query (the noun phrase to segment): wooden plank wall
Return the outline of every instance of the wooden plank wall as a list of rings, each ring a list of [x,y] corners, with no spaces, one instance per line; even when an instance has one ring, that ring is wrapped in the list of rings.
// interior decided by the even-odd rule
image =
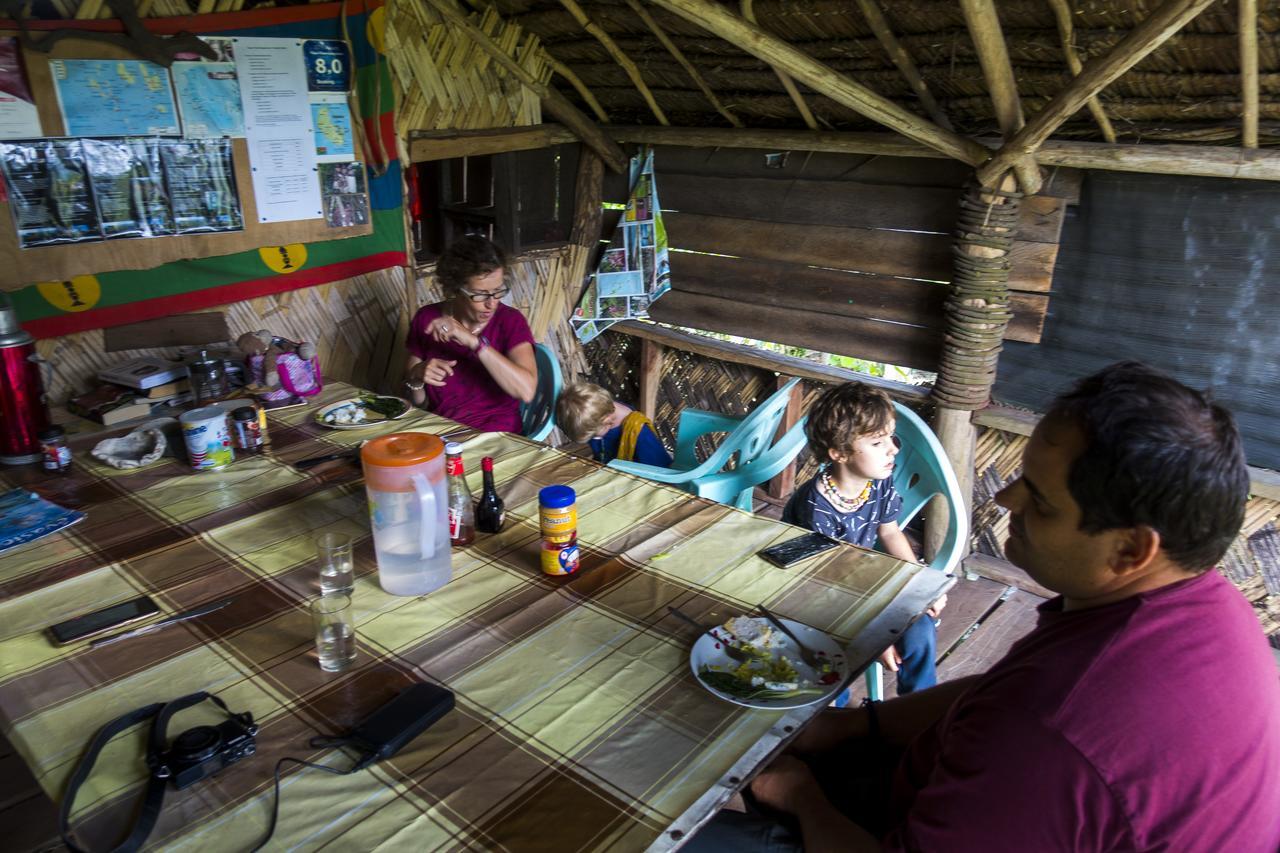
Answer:
[[[947,281],[951,274],[951,245],[966,169],[946,162],[791,152],[779,168],[766,167],[766,151],[695,149],[663,146],[655,154],[658,192],[672,248],[671,261],[673,291],[652,306],[655,320],[926,369],[934,369],[941,346]],[[1068,198],[1039,196],[1024,201],[1011,272],[1013,319],[1006,338],[1031,342],[1039,341]]]

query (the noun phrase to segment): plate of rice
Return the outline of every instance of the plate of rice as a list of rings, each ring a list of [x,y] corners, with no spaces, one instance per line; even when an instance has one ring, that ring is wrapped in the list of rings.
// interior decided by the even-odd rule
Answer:
[[[705,688],[722,699],[747,707],[778,710],[802,707],[821,702],[830,702],[837,694],[848,677],[848,665],[841,645],[830,636],[805,624],[787,619],[779,620],[823,661],[817,669],[803,662],[797,644],[765,619],[746,615],[734,617],[700,636],[691,650],[690,662],[694,675]],[[748,658],[744,661],[731,657],[725,647],[736,649]]]

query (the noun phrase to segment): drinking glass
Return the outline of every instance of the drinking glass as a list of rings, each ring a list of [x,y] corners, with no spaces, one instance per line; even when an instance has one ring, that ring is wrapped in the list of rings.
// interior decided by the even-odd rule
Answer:
[[[320,579],[320,588],[322,595],[334,593],[352,593],[354,586],[353,553],[352,537],[344,534],[326,533],[315,538],[319,563]]]
[[[337,672],[345,669],[354,662],[356,655],[356,645],[350,596],[343,594],[323,595],[312,601],[310,609],[313,617],[317,652],[321,669],[328,672]]]

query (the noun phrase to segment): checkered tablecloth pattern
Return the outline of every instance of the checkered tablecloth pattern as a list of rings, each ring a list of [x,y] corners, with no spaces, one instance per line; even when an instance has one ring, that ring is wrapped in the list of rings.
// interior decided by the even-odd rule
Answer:
[[[509,516],[505,530],[453,553],[453,581],[427,597],[391,597],[378,586],[359,466],[338,461],[300,473],[289,464],[392,430],[332,431],[312,422],[317,405],[354,395],[355,389],[335,383],[312,406],[271,416],[269,453],[241,458],[223,471],[193,473],[171,458],[141,470],[117,471],[96,463],[81,445],[68,476],[13,469],[2,477],[89,515],[80,525],[0,556],[0,726],[55,801],[91,735],[106,721],[142,705],[205,689],[261,722],[258,754],[181,793],[171,791],[151,843],[169,849],[247,849],[266,831],[274,763],[284,754],[346,768],[348,755],[307,747],[312,736],[346,730],[412,681],[433,680],[456,692],[457,708],[392,759],[344,778],[291,767],[284,774],[275,849],[637,850],[647,846],[722,776],[781,715],[726,704],[703,689],[688,668],[692,631],[665,613],[671,603],[710,624],[760,603],[847,640],[887,605],[916,570],[891,558],[845,546],[784,571],[754,556],[759,549],[796,534],[795,529],[614,471],[513,435],[469,433],[461,437],[473,490],[479,493],[479,458],[490,455]],[[345,673],[324,673],[317,666],[307,603],[319,593],[313,537],[329,529],[356,535],[358,662]],[[54,646],[43,631],[46,625],[143,594],[150,595],[168,614],[234,594],[234,604],[204,618],[100,649]],[[77,830],[101,849],[126,827],[144,777],[142,731],[113,740],[78,799]],[[583,568],[569,579],[549,578],[538,569],[537,491],[552,482],[577,490]],[[395,429],[455,433],[457,424],[414,410]],[[211,707],[180,714],[170,731],[218,719]]]

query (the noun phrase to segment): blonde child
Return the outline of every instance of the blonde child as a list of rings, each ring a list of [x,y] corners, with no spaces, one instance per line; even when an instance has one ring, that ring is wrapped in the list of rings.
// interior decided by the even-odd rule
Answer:
[[[656,435],[649,420],[645,415],[614,399],[608,390],[592,383],[577,382],[563,388],[556,402],[556,424],[572,441],[587,441],[597,461],[605,463],[618,459],[662,467],[670,467],[671,457]]]

